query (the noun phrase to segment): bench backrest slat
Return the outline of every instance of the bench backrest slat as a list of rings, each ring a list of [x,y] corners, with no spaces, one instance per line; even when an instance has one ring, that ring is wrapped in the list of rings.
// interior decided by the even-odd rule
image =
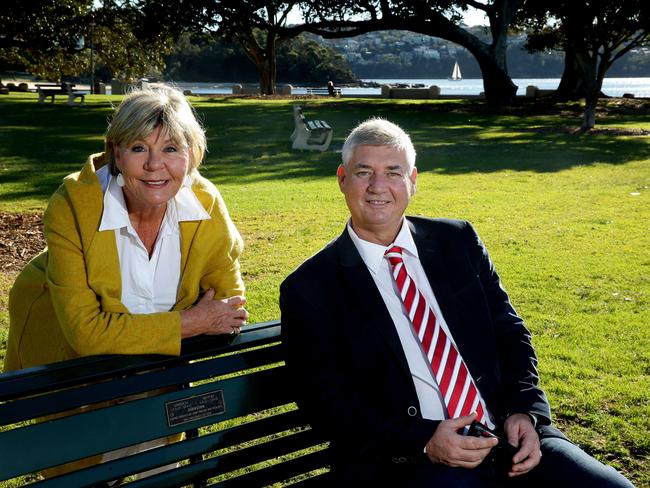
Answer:
[[[134,356],[124,356],[116,355],[87,357],[0,374],[0,401],[11,400],[24,396],[29,396],[44,392],[51,392],[53,382],[61,389],[114,378],[163,367],[174,367],[181,363],[225,353],[232,353],[244,349],[268,344],[279,340],[280,328],[279,321],[251,325],[247,333],[238,335],[230,342],[228,337],[221,336],[213,337],[199,337],[184,341],[180,357],[150,355]],[[0,415],[0,425],[3,425],[3,419]]]
[[[306,423],[297,409],[244,424],[238,425],[205,435],[136,454],[130,457],[118,459],[110,462],[96,465],[86,469],[48,480],[42,485],[51,488],[66,488],[72,486],[82,486],[90,478],[96,483],[123,477],[140,471],[170,464],[197,455],[212,453],[217,445],[219,449],[224,449],[280,432],[295,428],[306,429]],[[213,464],[203,464],[190,470],[182,468],[182,472],[168,471],[155,478],[156,482],[153,486],[175,486],[171,480],[181,477],[186,482],[191,477],[196,478],[214,476],[218,467]],[[275,451],[265,444],[268,459],[273,459]],[[243,466],[250,464],[249,460],[242,458]]]
[[[282,385],[285,379],[281,367],[194,387],[190,390],[181,390],[82,413],[73,416],[63,417],[14,429],[4,433],[0,440],[0,451],[4,452],[0,459],[0,477],[6,479],[23,473],[61,464],[89,456],[178,433],[212,423],[234,418],[290,402],[281,388],[274,392],[269,391],[268,384]],[[225,411],[200,420],[188,422],[178,426],[169,427],[165,407],[166,403],[193,396],[216,392],[223,392]],[[75,432],[75,443],[70,443],[65,440],[71,432]],[[148,416],[138,415],[139,410],[149,412]]]
[[[148,391],[187,383],[238,371],[257,367],[282,361],[280,345],[278,344],[226,357],[218,357],[197,362],[181,364],[173,369],[160,369],[150,372],[146,375],[135,375],[124,378],[117,387],[121,396],[126,396]],[[0,405],[0,418],[5,424],[65,411],[89,404],[89,398],[96,404],[116,397],[116,388],[112,382],[101,382],[53,393],[38,397],[31,397]]]
[[[282,463],[278,464],[245,474],[241,476],[224,481],[215,485],[222,487],[236,487],[249,488],[253,486],[265,486],[269,480],[285,480],[310,471],[309,467],[328,464],[329,460],[325,451],[317,451],[302,456],[293,458]],[[328,478],[322,475],[310,478],[311,484],[316,485],[315,481],[321,486],[332,486],[324,481]],[[290,486],[297,486],[293,484]]]

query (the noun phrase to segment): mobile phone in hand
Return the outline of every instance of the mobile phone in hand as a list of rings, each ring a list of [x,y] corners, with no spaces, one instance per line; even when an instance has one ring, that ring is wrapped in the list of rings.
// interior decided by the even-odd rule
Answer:
[[[479,422],[475,420],[469,427],[467,435],[477,437],[491,437],[499,439],[496,449],[500,451],[500,457],[507,459],[511,459],[518,450],[518,448],[512,445],[503,437],[498,435],[493,431]]]

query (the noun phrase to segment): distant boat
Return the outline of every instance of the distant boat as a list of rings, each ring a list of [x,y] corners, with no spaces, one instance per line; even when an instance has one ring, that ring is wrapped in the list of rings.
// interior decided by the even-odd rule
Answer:
[[[452,72],[451,77],[449,77],[449,80],[455,81],[459,81],[463,79],[461,73],[460,68],[457,62],[455,62]]]

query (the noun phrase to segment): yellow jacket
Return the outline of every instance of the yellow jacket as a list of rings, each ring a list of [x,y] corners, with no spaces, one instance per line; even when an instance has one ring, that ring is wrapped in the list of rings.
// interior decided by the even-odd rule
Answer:
[[[10,327],[4,371],[9,371],[83,356],[103,354],[140,354],[149,353],[176,355],[180,354],[181,332],[180,312],[192,306],[203,292],[210,288],[216,289],[216,299],[245,293],[237,259],[243,248],[243,242],[229,215],[221,196],[215,186],[204,178],[196,175],[192,189],[212,220],[180,222],[181,248],[181,279],[176,302],[171,312],[131,315],[121,302],[121,277],[114,231],[98,231],[103,209],[103,193],[95,171],[105,163],[104,154],[97,154],[90,157],[81,171],[68,176],[51,198],[44,216],[44,233],[49,248],[32,260],[18,276],[9,296]]]

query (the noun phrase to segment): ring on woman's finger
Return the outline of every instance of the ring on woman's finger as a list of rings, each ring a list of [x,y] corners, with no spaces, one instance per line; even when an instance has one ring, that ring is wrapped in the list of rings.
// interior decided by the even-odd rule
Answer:
[[[230,335],[235,335],[236,333],[236,331],[234,327],[232,327],[231,330]]]

